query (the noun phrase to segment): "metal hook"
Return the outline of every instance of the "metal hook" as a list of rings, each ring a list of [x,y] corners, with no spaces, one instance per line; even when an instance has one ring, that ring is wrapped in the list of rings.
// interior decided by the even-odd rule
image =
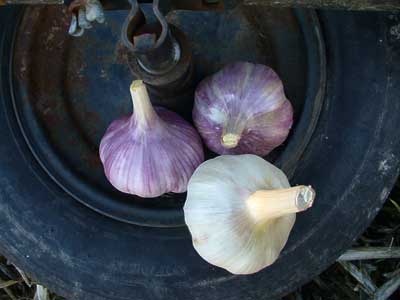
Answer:
[[[122,32],[122,42],[136,57],[140,66],[147,72],[153,74],[163,74],[168,72],[178,63],[180,56],[180,46],[171,34],[168,23],[159,8],[159,0],[155,0],[152,4],[153,12],[157,19],[157,23],[152,23],[148,24],[137,0],[129,0],[131,6],[131,10],[124,24]]]

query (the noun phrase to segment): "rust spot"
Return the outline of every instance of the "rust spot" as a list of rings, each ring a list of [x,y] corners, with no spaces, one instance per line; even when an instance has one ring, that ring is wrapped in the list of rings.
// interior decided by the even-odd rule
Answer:
[[[23,90],[22,99],[33,108],[35,116],[45,132],[50,142],[56,145],[62,143],[68,143],[69,147],[81,147],[82,149],[74,152],[81,155],[82,162],[91,168],[101,165],[98,157],[97,145],[93,145],[92,138],[98,134],[98,124],[101,120],[100,116],[94,111],[87,107],[81,99],[75,99],[75,94],[83,97],[87,89],[87,80],[85,74],[87,64],[84,59],[83,46],[84,41],[73,39],[67,34],[71,16],[67,9],[59,6],[48,6],[44,7],[30,7],[25,10],[19,29],[16,42],[14,61],[14,75],[18,80],[19,88]],[[70,51],[72,43],[77,43],[78,47],[74,47],[74,51]],[[84,120],[85,128],[80,128],[80,120]],[[70,126],[76,126],[74,132],[69,131]],[[86,146],[82,146],[82,139],[86,142]],[[83,43],[81,48],[78,44]]]
[[[128,51],[121,41],[119,41],[116,46],[115,51],[116,62],[119,64],[127,64],[128,58]]]
[[[80,8],[86,5],[87,1],[88,0],[75,0],[73,1],[72,1],[68,8],[68,11],[71,13],[76,13],[79,9]]]

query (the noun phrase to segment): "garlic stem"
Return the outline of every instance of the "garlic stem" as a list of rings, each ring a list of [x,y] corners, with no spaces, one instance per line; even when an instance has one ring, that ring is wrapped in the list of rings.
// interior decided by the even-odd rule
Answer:
[[[238,145],[240,139],[240,135],[231,133],[228,133],[222,136],[222,142],[223,146],[229,149],[234,148]]]
[[[221,138],[221,144],[227,149],[231,149],[237,147],[240,141],[241,137],[245,124],[243,121],[243,119],[241,115],[240,118],[229,118],[224,126]]]
[[[309,186],[298,186],[286,189],[264,190],[260,190],[253,193],[246,201],[247,207],[251,216],[252,216],[256,223],[263,223],[271,219],[280,217],[285,215],[299,212],[307,209],[312,206],[315,196],[315,191]]]
[[[146,86],[142,80],[136,80],[132,82],[130,87],[130,91],[132,99],[134,111],[134,118],[136,126],[143,129],[148,127],[154,120],[159,119],[150,101]]]

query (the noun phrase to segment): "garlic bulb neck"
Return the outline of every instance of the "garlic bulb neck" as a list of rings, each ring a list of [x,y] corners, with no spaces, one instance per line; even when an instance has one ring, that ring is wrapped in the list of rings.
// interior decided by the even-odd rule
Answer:
[[[222,134],[221,140],[221,144],[227,149],[232,149],[238,146],[244,128],[244,124],[243,120],[237,119],[230,119],[227,124],[226,124]]]
[[[132,82],[130,87],[130,91],[133,103],[134,113],[135,126],[142,129],[147,128],[155,120],[159,119],[152,105],[145,85],[142,80],[136,80]]]
[[[265,223],[266,221],[286,215],[296,213],[307,209],[312,206],[315,196],[315,191],[309,186],[298,186],[286,189],[266,190],[260,190],[255,192],[245,201],[249,212],[255,223]]]
[[[240,140],[240,135],[232,133],[227,133],[222,136],[222,143],[224,147],[230,149],[235,148],[238,144]]]

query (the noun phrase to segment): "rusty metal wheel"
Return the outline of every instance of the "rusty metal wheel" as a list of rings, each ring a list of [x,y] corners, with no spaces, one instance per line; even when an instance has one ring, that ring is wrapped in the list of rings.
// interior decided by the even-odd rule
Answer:
[[[189,234],[183,223],[181,207],[186,195],[165,195],[150,204],[142,199],[121,194],[113,189],[104,177],[97,153],[99,140],[111,120],[131,110],[127,88],[132,78],[129,67],[120,60],[119,31],[126,13],[117,11],[107,13],[107,23],[90,32],[82,38],[73,40],[67,36],[68,19],[61,9],[54,7],[21,9],[4,8],[0,10],[0,51],[1,55],[0,92],[0,128],[3,141],[0,148],[0,251],[35,278],[66,297],[76,299],[223,299],[270,299],[286,293],[310,279],[333,261],[370,222],[387,196],[398,172],[400,138],[390,132],[399,126],[400,40],[389,31],[398,21],[397,16],[383,14],[326,12],[241,7],[227,13],[178,11],[168,15],[168,20],[185,32],[192,46],[194,59],[194,84],[229,61],[246,60],[269,64],[277,70],[285,83],[287,95],[294,105],[296,122],[294,130],[287,143],[267,158],[279,165],[290,175],[292,184],[311,182],[319,192],[315,207],[299,217],[289,243],[275,265],[252,276],[233,276],[204,262],[193,250]],[[162,99],[155,94],[154,101],[176,111],[190,120],[192,97],[189,92],[185,97]]]

